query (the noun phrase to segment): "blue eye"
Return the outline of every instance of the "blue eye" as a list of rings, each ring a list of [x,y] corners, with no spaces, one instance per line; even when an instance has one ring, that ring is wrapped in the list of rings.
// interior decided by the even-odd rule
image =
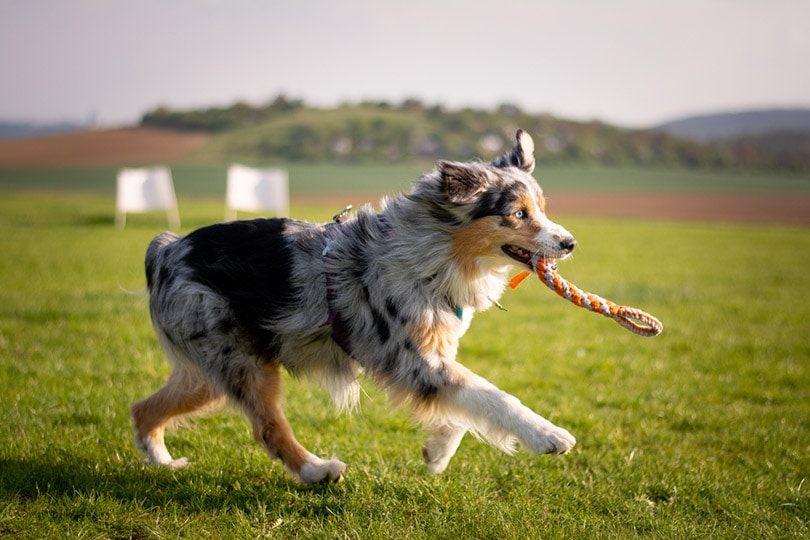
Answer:
[[[518,211],[514,213],[514,217],[518,219],[524,219],[527,215],[526,211],[524,210],[518,210]]]

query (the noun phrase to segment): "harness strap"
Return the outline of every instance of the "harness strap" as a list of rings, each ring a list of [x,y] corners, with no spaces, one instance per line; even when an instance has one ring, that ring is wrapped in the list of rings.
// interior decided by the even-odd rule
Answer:
[[[331,326],[331,338],[347,355],[352,356],[349,340],[349,332],[347,322],[333,306],[333,304],[336,294],[334,287],[332,285],[329,273],[325,274],[327,294],[327,304],[329,311],[327,319],[320,327]]]
[[[334,307],[333,304],[336,297],[336,292],[332,283],[331,274],[325,271],[324,275],[326,286],[326,293],[328,313],[327,320],[318,327],[331,326],[331,338],[347,355],[352,356],[349,340],[349,333],[346,321]],[[328,232],[332,228],[342,224],[348,219],[348,214],[353,205],[349,205],[344,210],[332,217],[334,222],[326,226]],[[327,244],[323,251],[322,256],[326,258],[330,257],[329,235],[327,231]]]
[[[318,327],[331,326],[331,336],[333,340],[347,355],[352,356],[350,344],[350,334],[348,322],[334,306],[334,302],[337,295],[336,289],[332,282],[332,277],[329,272],[325,272],[324,276],[326,284],[328,315],[326,321]],[[347,221],[349,212],[353,206],[348,205],[345,209],[333,217],[334,222],[327,225],[327,230],[337,230],[339,226]],[[384,216],[378,214],[377,218],[381,226],[381,231],[386,238],[390,239],[394,236],[392,228],[388,223]],[[325,259],[331,257],[331,248],[329,244],[329,235],[327,232],[327,244],[323,251],[322,255]]]

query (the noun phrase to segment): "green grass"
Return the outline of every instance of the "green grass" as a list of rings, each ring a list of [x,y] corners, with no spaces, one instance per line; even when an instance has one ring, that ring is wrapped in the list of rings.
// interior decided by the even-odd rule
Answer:
[[[753,171],[739,172],[698,172],[681,169],[658,168],[547,166],[539,165],[536,174],[547,193],[594,191],[611,192],[676,192],[759,193],[763,192],[807,195],[810,191],[810,179],[806,175],[780,174]],[[290,191],[292,196],[349,193],[372,195],[394,193],[408,189],[415,178],[431,169],[432,164],[390,165],[335,165],[281,164],[290,174]],[[0,169],[0,189],[32,191],[81,191],[114,197],[116,168],[112,167],[61,169]],[[173,164],[171,168],[175,187],[179,196],[215,197],[224,200],[226,171],[226,165]]]
[[[459,360],[578,437],[578,446],[567,457],[505,455],[467,436],[445,475],[430,477],[419,457],[423,434],[405,414],[390,412],[381,394],[367,380],[360,414],[336,417],[324,392],[309,383],[287,380],[285,404],[299,439],[311,450],[325,456],[337,455],[348,464],[346,480],[338,486],[299,487],[254,444],[247,421],[231,409],[196,420],[193,429],[172,430],[166,436],[171,452],[192,458],[192,467],[176,472],[144,467],[132,442],[128,405],[160,387],[169,370],[152,333],[143,291],[142,260],[147,242],[166,225],[160,215],[132,216],[125,230],[113,230],[110,196],[85,194],[52,195],[13,190],[0,193],[0,475],[0,535],[24,538],[577,538],[794,538],[810,536],[810,302],[810,229],[701,225],[560,218],[581,242],[574,260],[562,264],[561,273],[584,289],[655,314],[667,327],[653,340],[634,336],[609,320],[565,303],[532,279],[502,299],[509,312],[491,311],[478,316],[462,342]],[[220,199],[180,198],[184,231],[221,218]],[[327,220],[334,209],[296,208],[294,216]]]

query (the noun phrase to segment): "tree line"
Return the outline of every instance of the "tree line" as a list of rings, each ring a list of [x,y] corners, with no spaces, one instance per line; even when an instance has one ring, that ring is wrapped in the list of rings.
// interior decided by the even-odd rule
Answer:
[[[810,171],[810,134],[781,133],[716,142],[702,142],[673,136],[663,131],[647,129],[626,129],[596,121],[582,122],[526,112],[514,105],[504,104],[491,110],[468,108],[454,110],[410,98],[396,104],[385,101],[349,103],[330,109],[311,107],[302,100],[280,95],[262,106],[240,102],[224,107],[175,111],[161,106],[142,116],[141,125],[180,130],[206,131],[215,135],[205,151],[210,159],[265,161],[350,162],[400,162],[443,159],[487,159],[509,149],[518,126],[529,131],[535,139],[537,158],[547,164],[666,165],[703,169],[750,168],[803,172]]]

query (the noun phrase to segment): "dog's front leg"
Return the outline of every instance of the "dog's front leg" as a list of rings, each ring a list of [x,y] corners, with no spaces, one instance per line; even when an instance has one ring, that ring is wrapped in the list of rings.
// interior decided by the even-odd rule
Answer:
[[[430,435],[426,441],[422,451],[423,457],[431,474],[438,474],[444,471],[458,448],[467,429],[461,426],[444,424],[433,427]]]
[[[575,438],[566,430],[555,425],[526,407],[516,398],[499,389],[481,377],[471,374],[449,395],[449,406],[464,417],[471,427],[495,445],[502,447],[508,444],[508,440],[515,437],[534,454],[556,453],[563,454],[571,450],[576,442]]]

